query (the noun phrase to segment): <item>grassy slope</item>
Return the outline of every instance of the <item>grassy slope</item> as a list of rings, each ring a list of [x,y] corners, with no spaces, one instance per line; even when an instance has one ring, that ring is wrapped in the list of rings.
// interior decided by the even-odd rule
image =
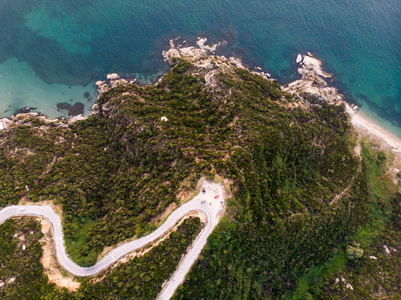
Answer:
[[[372,150],[372,143],[365,140],[362,148],[364,184],[368,193],[365,205],[367,216],[365,221],[354,234],[349,237],[333,260],[328,262],[322,267],[316,268],[301,280],[296,293],[292,294],[289,298],[296,299],[304,299],[306,295],[328,299],[360,299],[364,298],[373,299],[399,296],[401,279],[397,271],[401,265],[401,261],[399,253],[401,249],[399,241],[400,237],[400,206],[401,194],[397,193],[397,188],[387,172],[388,164],[391,163],[384,153]],[[364,251],[364,255],[359,259],[348,259],[344,248],[352,242],[357,242]],[[336,283],[335,278],[345,278],[354,289],[347,288],[343,281]],[[389,255],[385,251],[384,245],[396,250]],[[372,260],[371,256],[377,258]]]

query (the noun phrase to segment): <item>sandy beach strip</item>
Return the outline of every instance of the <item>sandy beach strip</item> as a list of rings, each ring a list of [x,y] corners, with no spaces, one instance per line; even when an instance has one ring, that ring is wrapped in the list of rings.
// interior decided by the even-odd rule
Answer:
[[[401,139],[397,136],[386,129],[382,126],[377,124],[378,123],[368,116],[362,111],[355,113],[351,107],[347,103],[346,108],[351,117],[351,123],[356,129],[360,129],[381,139],[391,147],[392,147],[394,152],[401,152]]]

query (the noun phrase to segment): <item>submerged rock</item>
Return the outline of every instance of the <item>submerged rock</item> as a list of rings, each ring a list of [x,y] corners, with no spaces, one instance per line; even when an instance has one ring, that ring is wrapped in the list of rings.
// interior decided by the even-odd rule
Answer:
[[[69,111],[68,116],[75,116],[80,115],[84,113],[84,106],[82,103],[78,102],[73,105],[69,104],[70,103],[62,102],[64,103],[59,103],[57,104],[57,108],[61,110],[67,110]]]
[[[15,111],[14,115],[21,114],[29,113],[30,112],[37,109],[36,107],[31,107],[27,106],[27,107],[22,108]]]
[[[78,102],[74,104],[74,105],[70,111],[68,115],[71,116],[76,116],[80,115],[84,113],[84,105],[82,103]]]

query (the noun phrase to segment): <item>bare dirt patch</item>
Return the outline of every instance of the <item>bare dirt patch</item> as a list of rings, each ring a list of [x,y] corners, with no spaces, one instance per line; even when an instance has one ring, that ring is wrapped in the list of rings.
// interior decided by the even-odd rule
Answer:
[[[66,288],[70,291],[76,291],[80,286],[79,282],[75,281],[74,277],[64,273],[59,269],[59,265],[56,259],[56,251],[54,245],[52,227],[49,221],[40,217],[40,221],[42,226],[42,232],[44,235],[40,241],[43,250],[43,254],[40,260],[44,268],[44,274],[48,276],[49,282],[54,283],[59,287]]]
[[[49,282],[54,283],[59,287],[66,288],[70,291],[76,291],[80,287],[80,283],[76,281],[73,276],[69,275],[61,270],[56,257],[56,252],[53,237],[53,233],[51,223],[46,219],[37,217],[36,219],[41,223],[42,228],[41,230],[44,235],[40,242],[43,250],[43,254],[40,260],[44,268],[44,274],[48,276]],[[54,211],[62,217],[63,215],[62,208],[61,204],[55,205],[51,200],[38,202],[31,202],[24,197],[19,201],[18,205],[34,205],[51,206]]]
[[[195,194],[191,191],[190,186],[190,178],[188,177],[181,182],[180,186],[176,195],[177,198],[180,202],[182,204],[193,198],[193,197],[190,196],[194,196],[199,192],[198,185],[200,189],[199,182],[203,182],[204,178],[201,178],[198,182]]]

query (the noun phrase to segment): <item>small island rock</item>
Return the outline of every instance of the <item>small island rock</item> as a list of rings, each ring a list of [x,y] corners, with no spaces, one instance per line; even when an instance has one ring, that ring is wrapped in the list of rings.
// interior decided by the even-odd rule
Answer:
[[[115,80],[119,78],[119,75],[115,73],[110,73],[112,74],[108,74],[107,77],[108,80]]]

